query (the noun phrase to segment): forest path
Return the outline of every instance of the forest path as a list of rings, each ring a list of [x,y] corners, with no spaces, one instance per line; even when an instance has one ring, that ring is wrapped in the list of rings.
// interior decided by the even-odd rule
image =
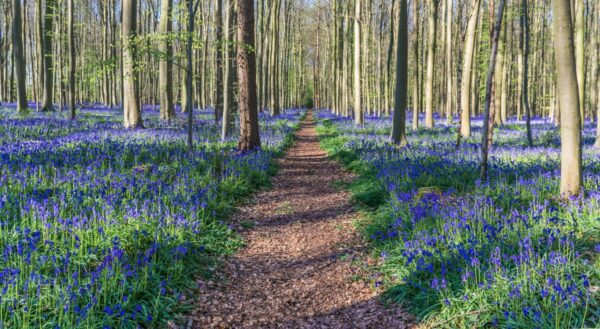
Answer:
[[[405,328],[410,326],[412,317],[397,307],[386,308],[378,302],[378,293],[361,280],[356,280],[361,270],[351,262],[364,246],[351,223],[356,216],[349,202],[349,194],[334,187],[336,181],[350,181],[353,177],[330,159],[320,147],[311,111],[296,136],[296,143],[279,162],[280,170],[272,181],[272,189],[258,193],[252,202],[240,208],[233,220],[240,228],[252,222],[254,226],[241,232],[247,245],[226,261],[221,275],[225,278],[216,282],[198,282],[201,288],[191,322],[194,328]]]

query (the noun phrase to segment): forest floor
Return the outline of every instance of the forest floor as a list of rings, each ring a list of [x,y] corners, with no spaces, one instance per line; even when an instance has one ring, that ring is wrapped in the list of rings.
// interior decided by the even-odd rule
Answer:
[[[241,233],[247,245],[225,261],[223,268],[214,280],[197,282],[200,289],[197,305],[187,326],[197,328],[406,328],[411,326],[413,318],[399,307],[382,305],[377,290],[363,278],[367,273],[359,263],[364,262],[364,243],[352,224],[358,215],[350,203],[349,193],[335,187],[341,183],[351,181],[353,176],[328,157],[320,147],[311,112],[296,135],[296,143],[279,162],[279,171],[272,181],[272,188],[257,194],[251,202],[240,208],[233,218],[234,225]]]

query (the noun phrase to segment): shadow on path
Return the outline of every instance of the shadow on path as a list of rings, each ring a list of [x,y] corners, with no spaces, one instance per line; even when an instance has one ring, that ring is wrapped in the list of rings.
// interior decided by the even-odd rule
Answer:
[[[233,256],[226,260],[222,274],[225,279],[214,282],[199,282],[201,289],[192,319],[193,328],[408,328],[413,322],[412,317],[398,307],[387,308],[380,304],[378,292],[364,282],[356,279],[364,273],[352,261],[360,258],[363,244],[351,224],[356,215],[349,203],[349,193],[335,190],[333,182],[348,181],[353,178],[336,163],[328,159],[326,153],[320,148],[311,112],[298,132],[295,144],[280,161],[279,172],[273,179],[273,189],[258,193],[252,202],[240,208],[233,221],[255,223],[254,227],[242,232],[247,245]]]

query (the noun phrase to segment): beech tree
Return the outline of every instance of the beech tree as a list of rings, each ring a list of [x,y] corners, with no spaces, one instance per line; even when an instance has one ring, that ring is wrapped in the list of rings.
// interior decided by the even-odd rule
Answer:
[[[53,46],[53,36],[54,30],[53,25],[56,6],[56,0],[46,0],[46,11],[44,17],[43,36],[42,40],[44,76],[44,93],[42,111],[54,111],[53,84],[54,79]]]
[[[234,106],[233,93],[233,88],[234,72],[232,62],[234,59],[234,47],[233,47],[235,31],[234,20],[234,0],[227,0],[226,12],[225,17],[226,36],[224,54],[224,77],[225,81],[223,85],[223,105],[222,128],[221,138],[224,140],[229,136],[232,130]]]
[[[123,60],[123,100],[124,124],[125,128],[143,128],[143,124],[141,114],[139,90],[139,82],[138,73],[136,69],[137,51],[136,39],[137,35],[137,14],[138,10],[137,5],[137,0],[122,0],[122,24],[123,46],[122,52]]]
[[[258,121],[258,112],[256,76],[255,32],[254,7],[254,0],[237,0],[237,18],[238,22],[237,29],[239,44],[238,42],[237,56],[239,91],[240,133],[240,137],[238,148],[242,151],[252,150],[261,146]]]
[[[402,146],[407,144],[405,129],[406,123],[406,110],[408,86],[408,17],[407,0],[400,0],[400,4],[397,27],[397,31],[398,41],[396,51],[396,82],[395,93],[394,112],[391,139],[392,143]]]
[[[574,41],[571,11],[569,0],[554,0],[554,19],[553,23],[554,41],[554,47],[556,59],[557,90],[560,106],[561,124],[560,128],[561,140],[561,171],[560,192],[565,197],[576,196],[581,192],[582,180],[581,128],[581,123],[579,107],[579,100]]]
[[[427,68],[425,92],[425,126],[431,129],[434,125],[433,113],[434,93],[434,70],[436,65],[433,60],[435,60],[437,21],[439,0],[428,0],[428,23],[429,21],[428,29],[427,64]]]
[[[361,30],[360,26],[361,14],[361,0],[355,0],[354,32],[354,120],[356,125],[362,125],[364,121],[362,105],[361,86]]]
[[[17,112],[23,112],[28,109],[28,105],[26,91],[25,55],[23,49],[22,23],[21,14],[22,13],[21,6],[21,0],[12,0],[12,16],[13,20],[12,29],[12,36],[13,58],[16,78],[17,98]]]
[[[75,78],[76,68],[76,58],[75,41],[75,37],[73,19],[74,14],[73,1],[75,0],[68,0],[68,34],[69,56],[69,101],[70,117],[73,121],[76,117],[75,98],[75,86],[76,82]]]
[[[471,136],[471,123],[470,119],[471,115],[471,108],[472,78],[472,74],[475,46],[476,30],[480,7],[481,0],[472,0],[470,15],[467,26],[464,49],[462,76],[461,99],[461,135],[466,138]]]
[[[161,8],[160,21],[158,31],[160,34],[159,49],[164,57],[160,60],[159,69],[160,98],[161,102],[160,109],[160,118],[168,121],[174,118],[175,114],[174,110],[173,89],[173,53],[171,37],[172,27],[172,12],[173,0],[161,0]]]
[[[493,30],[492,31],[492,50],[489,63],[486,84],[485,107],[484,111],[483,126],[481,149],[482,156],[480,172],[480,178],[483,180],[487,179],[488,173],[488,164],[489,150],[491,146],[492,139],[491,139],[493,127],[493,116],[490,115],[492,92],[492,87],[496,65],[496,59],[498,50],[498,46],[502,23],[505,3],[505,0],[500,0]],[[494,8],[493,0],[490,4],[491,11],[493,12]]]

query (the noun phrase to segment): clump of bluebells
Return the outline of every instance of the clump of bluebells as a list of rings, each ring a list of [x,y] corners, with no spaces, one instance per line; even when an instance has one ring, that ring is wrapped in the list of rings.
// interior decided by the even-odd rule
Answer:
[[[329,134],[323,141],[331,153],[347,152],[354,155],[353,168],[368,168],[387,193],[385,202],[373,215],[365,231],[381,260],[378,270],[385,274],[389,297],[408,306],[416,315],[434,327],[560,328],[575,327],[596,327],[600,322],[600,184],[600,153],[592,148],[595,132],[592,122],[588,122],[584,134],[584,164],[586,196],[564,202],[559,196],[559,156],[558,131],[550,122],[538,118],[532,120],[536,145],[528,149],[522,122],[512,119],[507,125],[496,129],[495,144],[491,156],[489,181],[483,182],[478,179],[480,128],[482,119],[474,120],[474,137],[465,141],[460,149],[456,151],[456,126],[447,124],[441,118],[433,131],[409,131],[410,146],[403,148],[391,147],[387,142],[391,125],[391,119],[367,117],[365,127],[354,127],[353,122],[322,111],[319,116],[327,125],[320,130]],[[337,143],[330,141],[333,130]]]
[[[274,155],[287,145],[304,111],[290,110],[280,117],[261,116],[263,150],[244,153],[237,152],[234,147],[236,136],[224,142],[219,141],[220,128],[212,123],[212,110],[195,111],[195,153],[188,154],[183,115],[169,124],[158,122],[158,109],[144,108],[145,129],[133,131],[121,128],[120,110],[91,105],[82,110],[77,121],[65,120],[60,113],[34,113],[27,117],[15,117],[13,109],[0,109],[0,327],[107,328],[166,327],[166,320],[185,307],[182,303],[186,292],[195,287],[194,276],[207,271],[217,256],[233,252],[240,244],[239,238],[226,224],[226,215],[240,197],[267,181]]]

